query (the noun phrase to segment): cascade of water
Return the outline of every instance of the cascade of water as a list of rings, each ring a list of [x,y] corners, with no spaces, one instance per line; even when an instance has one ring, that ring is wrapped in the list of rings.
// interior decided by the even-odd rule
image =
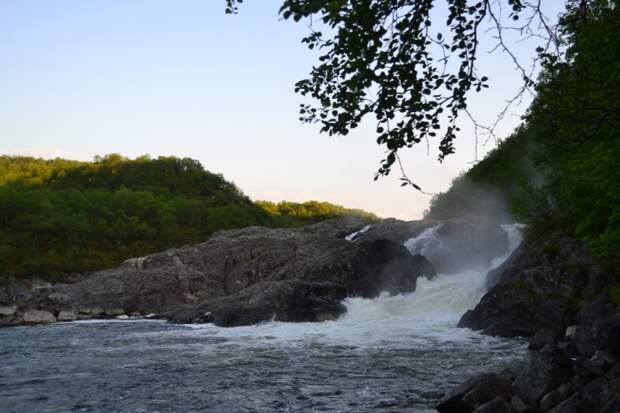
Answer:
[[[195,326],[195,328],[210,330],[218,335],[233,338],[246,338],[255,343],[264,339],[303,344],[309,341],[367,346],[379,345],[384,346],[399,346],[405,343],[425,346],[440,342],[461,342],[465,340],[484,340],[492,342],[493,338],[487,337],[483,338],[469,330],[456,328],[457,322],[465,311],[475,306],[485,292],[485,281],[487,272],[503,262],[520,243],[520,226],[516,224],[503,226],[509,237],[509,251],[504,255],[493,260],[487,269],[479,270],[470,270],[455,274],[440,274],[431,280],[420,278],[415,293],[390,296],[386,293],[372,299],[358,298],[350,298],[344,301],[348,312],[338,320],[320,323],[289,323],[273,322],[254,326],[223,329],[211,326]],[[434,238],[433,227],[405,243],[409,248],[417,249],[418,244],[427,243]]]
[[[360,230],[352,233],[345,237],[346,240],[348,241],[352,241],[354,240],[372,228],[372,225],[367,225]]]

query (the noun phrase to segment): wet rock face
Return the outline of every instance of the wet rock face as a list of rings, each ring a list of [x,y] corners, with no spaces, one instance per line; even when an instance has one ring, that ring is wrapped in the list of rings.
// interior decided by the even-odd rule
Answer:
[[[162,315],[171,321],[179,323],[213,323],[220,326],[235,326],[250,325],[267,321],[308,322],[324,321],[337,318],[346,311],[341,302],[346,296],[346,291],[341,285],[325,282],[312,282],[300,280],[287,280],[278,282],[271,281],[259,283],[233,295],[215,298],[197,306],[188,307]]]
[[[597,351],[609,352],[613,356],[620,357],[620,311],[607,295],[601,295],[594,300],[585,304],[576,316],[576,325],[574,336],[578,350],[583,356],[590,357],[594,355]]]
[[[530,360],[515,381],[513,385],[513,392],[518,396],[528,405],[537,407],[542,397],[557,388],[571,377],[572,373],[572,369],[568,358],[563,354],[553,345],[547,345],[545,348],[533,354]]]
[[[441,413],[452,413],[471,412],[491,401],[497,398],[505,400],[510,400],[512,393],[512,384],[510,380],[493,373],[484,373],[469,379],[455,389],[436,406],[437,411]],[[501,404],[499,401],[493,404]],[[485,411],[490,411],[487,407]]]
[[[474,309],[467,312],[459,322],[459,326],[480,330],[488,334],[506,337],[524,336],[529,337],[542,329],[548,329],[563,333],[568,325],[572,323],[575,312],[575,306],[586,297],[593,295],[607,282],[605,277],[585,246],[576,240],[563,237],[552,236],[523,243],[505,263],[490,273],[487,281],[491,288]]]
[[[575,412],[602,413],[615,413],[620,411],[620,362],[603,376],[589,382],[571,396],[550,410],[551,413],[571,413]]]
[[[384,290],[394,294],[415,291],[417,277],[435,277],[435,270],[422,256],[412,256],[404,247],[385,240],[356,244],[356,252],[341,272],[312,273],[305,277],[275,281],[271,280],[257,283],[231,295],[209,299],[198,305],[186,307],[165,313],[163,317],[175,322],[190,323],[204,323],[211,322],[221,326],[247,325],[269,320],[299,322],[328,320],[337,318],[347,310],[340,302],[347,296],[375,297]]]
[[[388,240],[349,242],[343,238],[366,224],[362,221],[346,219],[325,222],[298,229],[275,229],[256,227],[218,232],[203,243],[127,260],[117,268],[98,272],[74,284],[39,289],[17,303],[20,309],[38,309],[57,314],[63,310],[63,319],[71,311],[82,319],[89,316],[110,317],[134,313],[170,313],[171,319],[204,321],[211,320],[222,325],[249,324],[274,318],[285,321],[310,321],[331,319],[343,313],[343,307],[335,302],[347,296],[373,297],[384,291],[395,293],[415,291],[417,277],[432,278],[435,274],[433,267],[422,256],[412,256],[405,247]],[[91,309],[103,309],[95,314]],[[203,315],[207,312],[211,312],[210,318]]]
[[[359,296],[370,298],[377,296],[384,291],[394,294],[411,292],[415,291],[418,276],[431,279],[437,275],[434,268],[426,258],[419,255],[412,256],[406,248],[399,244],[384,239],[367,242],[358,243],[359,250],[352,260],[352,271],[349,278],[342,281],[350,295]]]

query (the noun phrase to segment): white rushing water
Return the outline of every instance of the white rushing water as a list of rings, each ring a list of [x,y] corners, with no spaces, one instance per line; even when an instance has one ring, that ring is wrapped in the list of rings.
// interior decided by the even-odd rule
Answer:
[[[344,301],[348,312],[338,320],[319,323],[289,323],[275,322],[265,323],[257,326],[222,328],[211,325],[195,325],[191,327],[203,334],[213,335],[255,345],[261,342],[272,345],[276,342],[287,345],[306,345],[313,342],[330,345],[348,345],[364,347],[375,346],[401,347],[405,344],[433,345],[472,340],[493,342],[493,338],[480,335],[467,329],[455,328],[458,321],[465,311],[474,307],[485,293],[485,281],[487,272],[502,263],[519,244],[521,240],[519,224],[502,226],[509,236],[509,252],[503,256],[495,258],[488,268],[461,272],[456,274],[440,274],[431,281],[420,277],[415,293],[391,296],[385,293],[374,299],[350,298]],[[417,237],[409,240],[404,244],[412,251],[418,251],[434,244],[434,228],[430,228]],[[420,249],[420,243],[426,244]]]
[[[360,236],[365,233],[372,228],[372,225],[367,225],[360,230],[352,233],[345,237],[346,240],[348,241],[352,241],[359,237]]]

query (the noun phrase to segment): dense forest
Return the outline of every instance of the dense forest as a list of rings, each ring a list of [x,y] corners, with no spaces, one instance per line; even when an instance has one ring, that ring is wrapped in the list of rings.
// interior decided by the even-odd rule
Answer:
[[[606,1],[593,4],[586,15],[577,10],[565,17],[563,24],[566,36],[569,40],[567,61],[561,61],[550,56],[545,57],[545,66],[537,87],[537,95],[520,127],[484,159],[464,174],[455,179],[451,188],[433,199],[426,215],[436,218],[442,218],[470,213],[494,213],[504,217],[507,209],[518,219],[528,224],[532,235],[554,231],[577,237],[587,242],[598,255],[602,263],[617,270],[620,266],[620,42],[617,36],[612,35],[620,25],[620,11]]]
[[[219,175],[206,171],[198,161],[189,158],[161,157],[155,159],[145,156],[132,160],[113,154],[87,162],[59,159],[47,160],[24,157],[0,156],[0,274],[4,276],[58,278],[67,273],[81,272],[115,266],[127,258],[146,254],[176,246],[204,241],[214,231],[253,225],[272,226],[297,226],[343,215],[359,215],[373,220],[375,215],[322,202],[292,203],[253,202],[234,185]]]

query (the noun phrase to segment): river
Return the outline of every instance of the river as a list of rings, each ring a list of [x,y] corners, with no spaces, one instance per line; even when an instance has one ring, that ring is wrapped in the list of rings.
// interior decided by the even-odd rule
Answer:
[[[158,321],[87,321],[31,327],[0,328],[0,412],[121,412],[125,413],[212,412],[430,412],[443,394],[468,377],[482,370],[496,370],[525,355],[525,341],[490,337],[455,327],[461,315],[476,304],[484,293],[485,268],[449,275],[441,274],[432,280],[420,279],[415,293],[369,299],[353,298],[346,300],[347,314],[338,320],[319,323],[286,323],[274,322],[248,327],[222,328],[211,325],[173,325]],[[513,250],[521,240],[515,226],[506,226]],[[410,248],[429,238],[429,232],[405,244]],[[504,261],[505,256],[494,259],[491,268]]]

